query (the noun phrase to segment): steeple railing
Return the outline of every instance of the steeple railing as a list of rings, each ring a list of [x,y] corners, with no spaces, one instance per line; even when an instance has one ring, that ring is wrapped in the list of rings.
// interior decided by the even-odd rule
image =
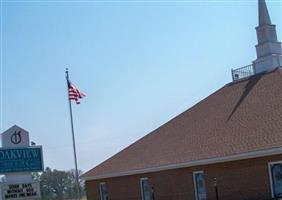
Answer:
[[[232,75],[233,82],[234,81],[239,80],[253,75],[255,74],[254,67],[254,66],[255,65],[251,64],[249,65],[235,69],[231,69]]]

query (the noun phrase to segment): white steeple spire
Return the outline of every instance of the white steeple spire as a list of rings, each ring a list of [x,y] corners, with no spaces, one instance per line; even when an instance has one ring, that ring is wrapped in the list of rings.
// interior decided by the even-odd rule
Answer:
[[[259,73],[272,70],[278,67],[282,67],[282,58],[281,43],[277,40],[277,36],[276,29],[275,25],[271,24],[271,20],[268,11],[265,0],[258,0],[259,16],[259,26],[257,27],[256,28],[258,44],[256,46],[257,55],[257,59],[253,62],[255,71],[257,73]]]
[[[265,24],[271,25],[271,21],[270,18],[266,4],[265,0],[259,0],[259,26],[261,26]]]

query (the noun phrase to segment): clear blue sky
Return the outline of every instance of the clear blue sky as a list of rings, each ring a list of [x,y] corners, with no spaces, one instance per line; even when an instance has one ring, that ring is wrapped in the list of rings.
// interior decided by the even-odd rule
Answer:
[[[79,168],[84,171],[88,170],[133,142],[187,109],[225,84],[231,81],[230,69],[250,64],[256,57],[255,52],[256,36],[254,27],[258,25],[257,8],[257,1],[83,1],[10,1],[1,1],[2,52],[1,67],[1,132],[16,124],[29,131],[31,140],[43,146],[45,166],[58,169],[70,169],[74,167],[65,76],[65,67],[70,68],[70,78],[87,96],[79,106],[73,105]],[[278,37],[281,42],[282,22],[282,1],[267,1],[268,6],[273,24],[277,25]]]

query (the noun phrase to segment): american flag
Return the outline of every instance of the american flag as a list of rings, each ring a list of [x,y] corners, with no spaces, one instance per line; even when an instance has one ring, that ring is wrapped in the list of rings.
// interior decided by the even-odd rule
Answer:
[[[80,91],[79,90],[76,86],[69,81],[68,82],[68,86],[69,100],[73,100],[77,103],[75,104],[80,104],[80,99],[81,99],[86,96],[85,94]]]

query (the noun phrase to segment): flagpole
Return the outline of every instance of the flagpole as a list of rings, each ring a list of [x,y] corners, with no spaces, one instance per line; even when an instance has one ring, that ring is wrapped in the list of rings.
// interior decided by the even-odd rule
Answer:
[[[75,169],[75,176],[76,186],[76,190],[77,194],[76,192],[77,199],[80,199],[80,191],[78,176],[79,178],[78,172],[77,161],[76,150],[75,139],[74,130],[73,121],[72,108],[71,101],[69,97],[69,91],[67,91],[68,96],[69,108],[70,114],[71,130],[72,134],[73,150],[74,155]],[[68,68],[66,68],[66,74],[67,86],[67,90],[69,90],[69,77]]]

